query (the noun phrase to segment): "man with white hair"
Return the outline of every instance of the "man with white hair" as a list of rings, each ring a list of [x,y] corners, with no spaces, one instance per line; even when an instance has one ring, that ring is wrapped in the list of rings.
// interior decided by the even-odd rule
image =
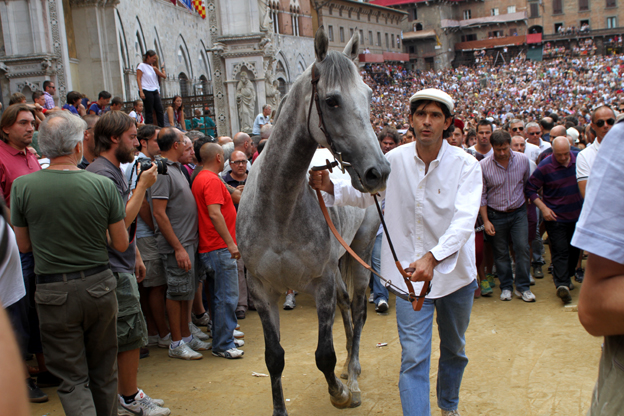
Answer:
[[[48,368],[62,380],[58,393],[66,415],[117,415],[117,303],[115,292],[117,281],[110,268],[107,247],[107,232],[110,239],[110,246],[121,253],[128,248],[129,240],[124,219],[126,212],[122,199],[113,182],[106,177],[79,169],[77,165],[82,159],[83,133],[87,125],[82,119],[61,111],[45,119],[40,128],[39,147],[51,160],[49,168],[15,179],[11,196],[12,221],[20,251],[34,253],[37,289],[36,300],[39,315],[43,349]]]
[[[421,312],[414,311],[410,302],[399,295],[396,302],[397,321],[402,351],[402,360],[399,381],[400,396],[404,415],[430,415],[429,380],[433,316],[436,311],[441,346],[438,373],[437,399],[443,416],[458,415],[459,391],[464,370],[468,362],[465,352],[465,332],[468,326],[475,291],[478,287],[475,259],[475,237],[474,226],[481,201],[482,175],[480,166],[476,159],[458,147],[450,146],[444,138],[453,133],[454,101],[447,93],[436,89],[424,89],[411,96],[409,120],[416,141],[397,148],[387,154],[392,170],[382,196],[386,201],[385,216],[389,234],[394,238],[394,247],[400,247],[398,255],[401,266],[415,269],[409,275],[418,294],[423,281],[432,281],[432,291],[426,296]],[[351,205],[366,207],[374,203],[373,196],[356,191],[349,181],[331,181],[327,171],[310,172],[310,185],[325,192],[326,203],[337,205]],[[382,242],[381,273],[404,291],[408,288],[393,261],[388,242],[385,236]]]

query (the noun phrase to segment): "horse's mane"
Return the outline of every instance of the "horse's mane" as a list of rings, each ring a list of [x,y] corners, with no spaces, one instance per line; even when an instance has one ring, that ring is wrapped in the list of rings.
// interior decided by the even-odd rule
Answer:
[[[348,87],[353,81],[353,76],[358,74],[353,72],[355,68],[354,64],[352,62],[344,53],[335,51],[329,51],[320,66],[321,76],[324,79],[328,86],[338,85],[342,87]]]

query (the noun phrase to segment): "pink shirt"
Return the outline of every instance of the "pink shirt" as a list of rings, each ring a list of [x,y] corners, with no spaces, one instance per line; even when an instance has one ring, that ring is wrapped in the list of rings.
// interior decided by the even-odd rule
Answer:
[[[0,186],[8,207],[10,204],[10,198],[11,188],[14,180],[19,177],[28,174],[41,170],[41,167],[36,156],[26,149],[24,151],[20,151],[12,147],[0,139]]]

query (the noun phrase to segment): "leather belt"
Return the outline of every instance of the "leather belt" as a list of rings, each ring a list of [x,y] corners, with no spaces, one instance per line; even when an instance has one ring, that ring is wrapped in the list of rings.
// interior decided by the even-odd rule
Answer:
[[[93,275],[97,274],[110,269],[110,264],[99,266],[89,269],[83,271],[68,273],[59,274],[39,275],[36,276],[36,283],[39,284],[55,283],[84,278]]]

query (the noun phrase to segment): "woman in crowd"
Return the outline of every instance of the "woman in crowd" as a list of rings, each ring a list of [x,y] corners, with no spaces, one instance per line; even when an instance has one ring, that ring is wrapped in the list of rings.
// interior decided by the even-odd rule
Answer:
[[[166,78],[165,68],[164,65],[158,68],[158,57],[154,50],[148,50],[144,56],[144,61],[137,67],[137,81],[140,98],[143,100],[145,112],[145,124],[154,124],[153,118],[155,113],[157,121],[158,127],[165,127],[163,107],[160,97],[160,87],[159,78]]]

